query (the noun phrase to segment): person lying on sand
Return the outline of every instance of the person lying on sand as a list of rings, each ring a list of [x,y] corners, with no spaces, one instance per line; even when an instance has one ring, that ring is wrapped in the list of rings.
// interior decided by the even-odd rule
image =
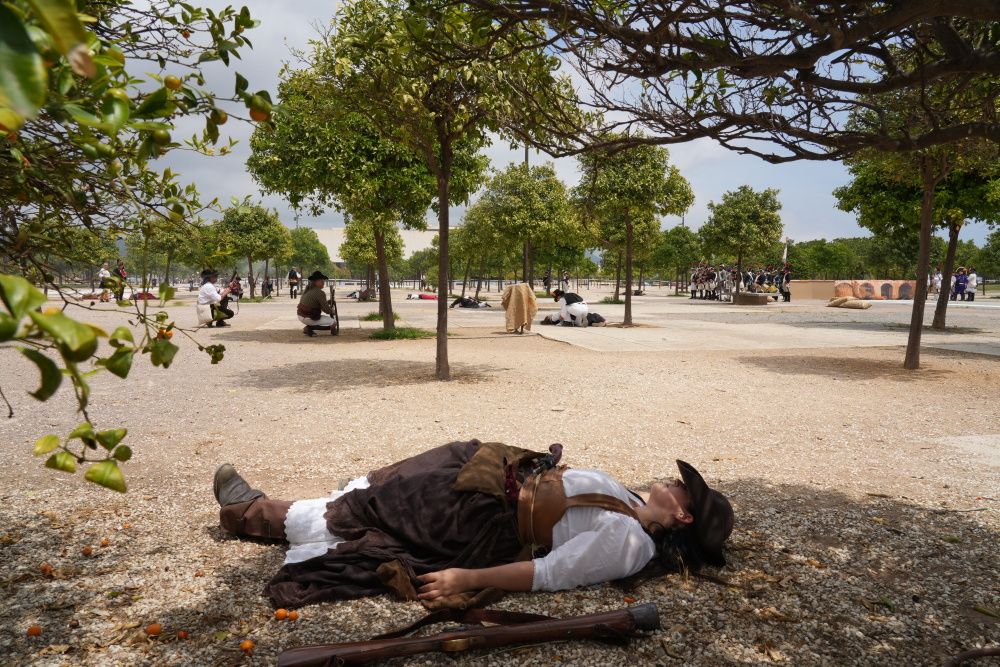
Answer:
[[[677,460],[680,478],[653,484],[648,493],[634,493],[601,471],[557,467],[562,446],[554,445],[548,454],[474,440],[447,444],[369,473],[326,498],[291,502],[273,499],[249,485],[229,463],[218,467],[213,484],[223,529],[237,536],[274,540],[289,544],[284,565],[264,590],[275,606],[289,608],[317,602],[380,594],[401,588],[390,583],[395,571],[425,604],[493,587],[504,591],[559,590],[645,574],[655,574],[725,565],[724,545],[733,528],[734,514],[728,499],[709,487],[693,465]]]

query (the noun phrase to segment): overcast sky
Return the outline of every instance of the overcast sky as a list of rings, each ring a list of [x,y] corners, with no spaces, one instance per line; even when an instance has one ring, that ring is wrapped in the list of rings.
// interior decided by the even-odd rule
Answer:
[[[866,231],[858,227],[853,216],[836,209],[832,191],[849,180],[845,168],[838,163],[803,162],[774,166],[754,157],[736,155],[707,140],[698,140],[691,143],[669,147],[672,160],[691,183],[696,195],[695,204],[685,217],[687,226],[698,228],[708,216],[708,201],[718,201],[724,192],[746,184],[758,189],[773,187],[779,190],[786,236],[796,241],[866,235]],[[265,89],[275,93],[281,64],[291,60],[291,49],[306,49],[317,24],[325,24],[332,16],[336,2],[329,0],[298,0],[294,2],[266,2],[262,0],[244,0],[253,16],[261,21],[261,26],[246,33],[255,46],[229,69],[214,63],[205,69],[209,86],[228,95],[232,95],[233,69],[249,78],[252,90]],[[205,157],[183,151],[172,151],[163,161],[182,175],[183,180],[195,182],[207,200],[217,196],[224,205],[233,197],[262,198],[259,189],[244,167],[249,149],[248,140],[252,127],[232,120],[223,129],[240,142],[231,155],[223,157]],[[501,169],[511,162],[523,160],[523,149],[512,149],[506,142],[498,141],[486,150],[494,168]],[[341,215],[331,211],[316,218],[303,215],[298,224],[320,228],[342,225]],[[294,212],[279,196],[262,197],[264,205],[277,209],[285,224],[295,227]],[[578,181],[575,159],[554,160],[559,175],[570,187]],[[963,230],[963,237],[982,243],[987,233],[986,225],[972,224]],[[535,164],[553,160],[544,154],[532,153],[530,160]],[[177,136],[190,136],[194,126],[178,127]],[[203,0],[200,5],[222,7],[228,3],[215,0]],[[452,225],[461,219],[462,209],[454,209]],[[675,226],[681,220],[667,218],[663,227]]]

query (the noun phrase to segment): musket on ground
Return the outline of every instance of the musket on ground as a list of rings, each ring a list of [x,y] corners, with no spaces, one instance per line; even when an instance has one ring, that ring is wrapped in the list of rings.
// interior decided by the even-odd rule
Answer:
[[[648,603],[609,612],[556,619],[538,615],[474,609],[455,615],[454,610],[447,610],[448,614],[437,612],[408,628],[367,641],[308,646],[286,650],[278,656],[277,667],[334,667],[365,664],[385,659],[438,651],[452,653],[514,645],[577,639],[593,639],[624,642],[640,631],[651,631],[661,628],[656,604]],[[432,623],[458,619],[503,623],[505,618],[509,624],[464,629],[427,636],[404,637],[400,635]]]

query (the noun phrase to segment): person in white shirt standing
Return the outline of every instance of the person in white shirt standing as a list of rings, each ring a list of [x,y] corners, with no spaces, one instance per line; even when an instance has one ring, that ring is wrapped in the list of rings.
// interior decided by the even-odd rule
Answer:
[[[105,302],[109,301],[109,291],[108,291],[111,275],[108,262],[104,262],[99,271],[97,276],[99,288],[102,290],[99,299],[100,301]]]
[[[226,287],[220,291],[215,284],[218,279],[218,272],[213,270],[206,270],[201,273],[203,282],[198,294],[197,307],[198,318],[200,323],[211,327],[214,322],[216,327],[230,326],[224,322],[233,317],[235,312],[223,305],[223,299],[230,293],[230,288]]]
[[[970,267],[968,277],[965,294],[965,299],[968,301],[974,301],[978,283],[978,276],[974,267]]]

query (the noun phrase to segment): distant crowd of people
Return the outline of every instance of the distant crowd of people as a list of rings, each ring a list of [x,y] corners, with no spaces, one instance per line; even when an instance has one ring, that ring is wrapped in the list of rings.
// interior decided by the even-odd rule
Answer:
[[[791,302],[790,285],[792,278],[791,266],[787,263],[780,267],[772,266],[751,266],[742,272],[735,266],[721,265],[717,267],[704,263],[691,268],[689,290],[692,299],[731,301],[736,290],[749,292],[773,294],[776,301],[779,297],[785,302]]]
[[[974,301],[979,285],[979,277],[974,267],[967,268],[959,266],[952,275],[950,282],[950,301]],[[929,286],[931,294],[940,294],[944,284],[944,277],[939,266],[929,278]]]

